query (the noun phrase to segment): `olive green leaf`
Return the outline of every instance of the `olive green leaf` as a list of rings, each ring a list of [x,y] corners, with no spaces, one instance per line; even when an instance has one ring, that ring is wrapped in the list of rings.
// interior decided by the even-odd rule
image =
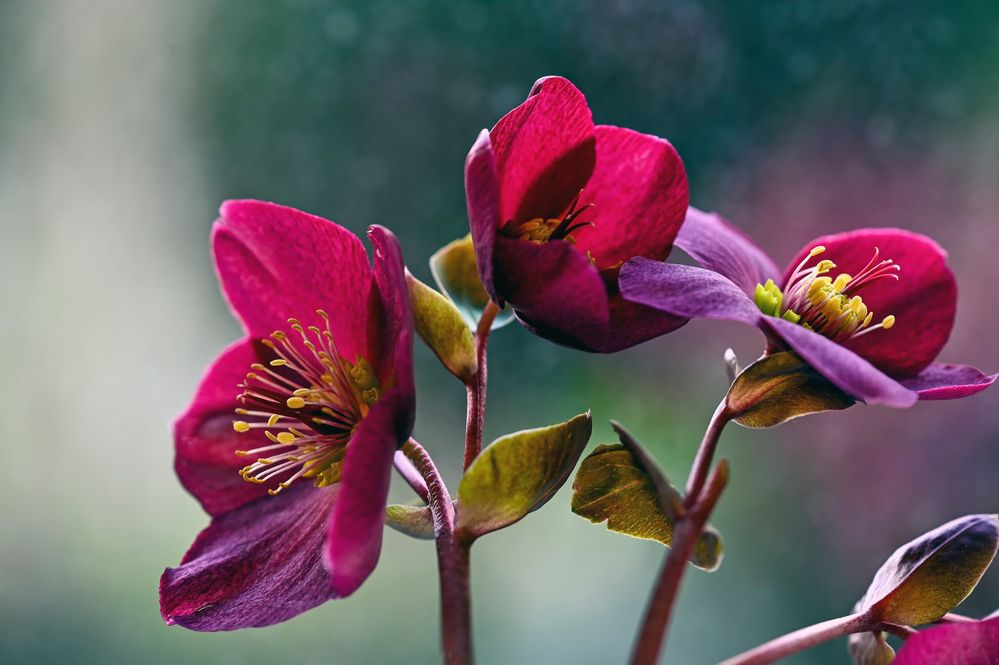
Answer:
[[[859,611],[870,611],[878,621],[906,625],[918,625],[936,621],[959,604],[970,594],[992,561],[999,546],[999,520],[996,515],[980,514],[959,518],[921,536],[896,550],[877,572],[865,595],[858,604]]]
[[[537,429],[526,430],[501,437],[484,449],[467,470],[459,485],[456,509],[456,528],[463,537],[472,539],[515,523],[547,502],[566,481],[588,442],[592,428],[591,415],[587,412],[564,423]]]
[[[447,244],[430,257],[430,267],[434,278],[443,294],[453,301],[470,328],[475,329],[488,302],[489,298],[479,278],[475,254],[471,236],[467,234],[465,237]],[[513,319],[512,309],[506,308],[496,316],[491,327],[493,331],[507,324]]]
[[[852,633],[848,638],[848,649],[854,665],[889,665],[895,659],[895,650],[886,642],[886,635],[883,631]]]
[[[477,364],[474,338],[469,327],[456,306],[448,299],[416,278],[407,271],[406,275],[414,317],[415,328],[421,337],[434,352],[446,368],[459,379],[468,384],[474,380]]]
[[[419,506],[391,504],[386,507],[385,516],[385,524],[406,535],[419,539],[435,539],[434,523],[430,508],[424,505]]]
[[[766,356],[746,368],[735,378],[726,397],[726,403],[736,422],[746,427],[757,428],[773,427],[794,418],[821,411],[845,409],[855,403],[854,399],[835,386],[792,352],[780,352]]]
[[[652,459],[636,441],[615,423],[622,444],[601,444],[583,460],[573,483],[572,511],[596,524],[607,521],[607,529],[637,538],[656,541],[666,546],[671,546],[675,521],[682,508],[682,498]],[[708,525],[702,533],[690,563],[706,571],[716,570],[721,562],[723,549],[720,534]]]

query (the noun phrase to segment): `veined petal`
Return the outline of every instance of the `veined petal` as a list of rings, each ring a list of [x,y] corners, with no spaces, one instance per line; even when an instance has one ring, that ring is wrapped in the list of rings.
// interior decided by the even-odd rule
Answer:
[[[513,304],[519,317],[529,322],[531,328],[543,336],[563,344],[577,348],[592,349],[600,347],[608,335],[609,311],[607,291],[597,270],[569,242],[559,241],[540,244],[506,238],[499,236],[495,247],[496,285],[498,293]]]
[[[374,277],[381,300],[385,326],[383,357],[379,363],[379,373],[399,395],[400,402],[396,414],[399,420],[396,424],[398,441],[404,442],[412,432],[415,415],[415,394],[413,370],[413,333],[414,325],[402,251],[398,241],[392,232],[376,224],[369,229],[368,234],[374,248]]]
[[[483,129],[468,155],[465,164],[465,183],[467,208],[478,270],[480,279],[490,297],[498,301],[493,282],[493,254],[496,238],[501,222],[499,184],[495,155],[492,148],[489,132]]]
[[[835,385],[853,397],[869,404],[880,404],[902,408],[910,407],[917,399],[916,393],[900,384],[882,372],[856,353],[798,324],[774,317],[762,317],[761,321],[766,332],[781,339],[810,365]]]
[[[684,318],[706,318],[738,321],[756,326],[763,316],[752,300],[732,281],[718,273],[698,267],[659,262],[641,258],[633,258],[621,268],[619,283],[622,296],[627,300]]]
[[[348,230],[330,221],[290,208],[260,201],[228,201],[221,207],[221,216],[213,230],[213,244],[216,266],[224,293],[252,339],[267,337],[275,330],[288,328],[287,318],[313,318],[317,309],[328,310],[337,346],[345,357],[369,356],[368,339],[377,339],[377,319],[372,314],[377,305],[372,289],[372,275],[366,252],[359,238]]]
[[[330,515],[326,535],[324,562],[329,573],[328,587],[338,596],[344,597],[353,593],[367,578],[374,569],[380,556],[385,512],[395,452],[402,442],[398,437],[399,411],[403,409],[406,398],[399,389],[390,392],[375,403],[355,431],[348,446],[343,465],[338,499]]]
[[[779,280],[780,271],[770,257],[751,240],[744,232],[715,213],[707,213],[690,206],[674,243],[698,262],[702,267],[719,273],[733,282],[752,298],[756,284],[765,284],[768,279]]]
[[[287,620],[334,597],[322,559],[326,520],[337,493],[335,488],[315,488],[308,484],[299,484],[275,496],[265,496],[214,518],[210,526],[202,531],[178,567],[165,569],[160,582],[160,607],[164,621],[198,631],[219,631],[264,626]]]
[[[246,458],[235,455],[235,450],[255,447],[254,442],[266,446],[266,438],[258,432],[236,433],[233,428],[234,412],[239,405],[236,399],[239,390],[236,385],[243,381],[251,364],[258,361],[257,351],[252,341],[243,339],[236,342],[223,351],[206,372],[189,407],[174,423],[175,457],[175,469],[182,484],[200,503],[209,514],[217,516],[267,494],[267,490],[276,486],[277,480],[270,484],[253,484],[244,481],[237,471],[247,463]]]
[[[986,375],[976,368],[965,365],[938,363],[932,363],[913,378],[902,379],[900,383],[911,390],[916,391],[920,400],[934,400],[955,399],[969,396],[985,390],[995,382],[999,374]]]
[[[949,337],[955,318],[957,294],[956,281],[946,261],[946,252],[931,238],[904,230],[887,228],[883,229],[864,229],[821,237],[804,247],[791,263],[784,276],[785,283],[791,272],[813,247],[821,245],[827,249],[821,258],[833,261],[837,266],[832,274],[844,273],[854,275],[866,266],[877,247],[882,259],[891,259],[900,266],[899,279],[882,279],[865,286],[859,293],[870,311],[879,319],[891,314],[895,316],[895,325],[889,330],[881,330],[849,341],[844,344],[890,376],[905,377],[917,374],[935,359]]]
[[[666,258],[684,218],[689,200],[687,177],[681,159],[672,145],[665,139],[614,126],[599,125],[595,128],[596,148],[596,164],[580,198],[580,204],[594,204],[594,209],[584,212],[577,222],[594,221],[594,226],[581,228],[573,233],[578,251],[591,254],[599,268],[615,266],[635,256],[661,260]]]
[[[520,222],[536,217],[555,217],[561,214],[586,183],[594,167],[594,146],[592,114],[582,93],[566,79],[554,76],[539,79],[534,85],[527,100],[500,119],[490,132],[499,177],[501,222],[512,220]]]

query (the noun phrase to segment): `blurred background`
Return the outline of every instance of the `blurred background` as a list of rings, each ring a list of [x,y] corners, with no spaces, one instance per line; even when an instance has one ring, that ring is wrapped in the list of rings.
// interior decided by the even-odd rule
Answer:
[[[751,233],[782,263],[816,235],[862,226],[898,225],[934,235],[948,250],[962,290],[957,325],[942,358],[997,370],[999,213],[999,4],[986,2],[751,2],[518,0],[484,3],[192,0],[161,3],[2,0],[0,8],[0,340],[4,351],[0,382],[0,660],[4,663],[438,663],[436,564],[432,545],[388,532],[380,567],[356,595],[268,629],[208,635],[165,626],[158,615],[157,582],[163,567],[176,564],[207,518],[173,476],[170,422],[186,405],[207,362],[240,332],[218,293],[208,250],[208,230],[222,199],[257,197],[306,209],[357,230],[378,222],[396,230],[415,274],[429,281],[426,259],[436,248],[466,232],[461,164],[477,133],[523,99],[539,75],[565,74],[586,93],[597,120],[669,137],[685,160],[696,206],[722,212]],[[999,391],[966,400],[920,404],[908,411],[861,407],[802,419],[773,431],[729,430],[721,446],[733,467],[732,484],[713,520],[726,538],[727,558],[717,574],[689,571],[664,663],[709,664],[791,629],[848,612],[884,558],[905,541],[956,516],[999,509]],[[479,663],[622,663],[664,551],[660,546],[610,533],[571,514],[565,489],[540,512],[476,545],[473,554],[474,620]],[[729,345],[748,363],[761,349],[759,336],[735,325],[696,321],[674,335],[607,358],[552,347],[513,325],[493,336],[487,436],[552,423],[593,408],[596,444],[612,440],[608,419],[619,419],[653,450],[673,479],[684,479],[702,429],[725,387],[721,353]],[[420,346],[418,436],[455,480],[464,418],[463,390]],[[978,615],[999,606],[999,572],[991,571],[962,611]],[[848,662],[842,640],[787,661],[800,665]]]

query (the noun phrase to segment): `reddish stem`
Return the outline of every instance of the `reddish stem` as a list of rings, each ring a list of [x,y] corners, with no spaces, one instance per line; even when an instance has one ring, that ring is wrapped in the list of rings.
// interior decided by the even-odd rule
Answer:
[[[854,633],[870,631],[875,627],[868,611],[812,625],[777,638],[746,652],[724,661],[719,665],[767,665],[804,650],[833,639]]]
[[[688,508],[696,501],[703,487],[722,431],[733,415],[728,409],[726,400],[722,399],[712,416],[696,455],[687,483],[685,503]]]
[[[500,309],[495,302],[489,301],[479,321],[475,335],[476,357],[476,372],[467,386],[467,410],[464,466],[466,470],[481,452],[485,413],[487,378],[487,346],[492,324]]]
[[[663,564],[658,581],[650,599],[643,622],[631,659],[631,665],[656,665],[664,644],[669,621],[682,578],[705,525],[728,480],[728,464],[723,459],[715,468],[696,503],[677,522],[674,529],[672,547]]]
[[[412,438],[403,446],[402,451],[425,480],[428,492],[428,501],[434,520],[440,582],[442,646],[444,665],[471,665],[473,661],[471,630],[470,585],[469,576],[469,547],[458,539],[454,530],[455,513],[453,503],[443,480],[429,455],[421,445]]]

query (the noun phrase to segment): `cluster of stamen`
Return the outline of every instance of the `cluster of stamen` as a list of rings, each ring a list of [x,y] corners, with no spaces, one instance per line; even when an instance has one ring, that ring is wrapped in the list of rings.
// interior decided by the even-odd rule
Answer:
[[[565,214],[560,218],[543,218],[539,217],[523,222],[508,221],[502,228],[503,233],[510,237],[540,244],[555,240],[565,240],[571,243],[575,242],[571,234],[582,227],[595,225],[591,222],[576,222],[580,215],[587,210],[596,206],[592,203],[577,208],[581,192],[573,200]]]
[[[873,256],[866,266],[856,275],[840,274],[834,279],[826,275],[837,266],[830,260],[821,260],[809,267],[811,260],[825,252],[825,246],[815,246],[790,276],[783,293],[772,280],[757,285],[754,299],[758,307],[766,314],[801,324],[835,341],[841,342],[859,337],[880,329],[889,329],[896,323],[893,315],[885,316],[879,323],[872,325],[874,316],[857,293],[863,288],[880,279],[899,279],[900,266],[891,259],[879,260],[879,249],[875,248]]]
[[[242,468],[240,474],[246,482],[261,483],[282,479],[276,487],[268,490],[273,496],[301,477],[312,478],[318,488],[339,482],[340,467],[354,429],[380,395],[380,385],[371,366],[359,355],[353,364],[343,359],[336,346],[327,313],[317,309],[317,313],[325,322],[325,327],[304,326],[296,319],[287,320],[299,339],[294,339],[281,330],[260,341],[275,356],[266,364],[254,362],[240,387],[243,391],[236,399],[244,406],[235,411],[241,417],[233,422],[234,431],[244,433],[261,429],[271,444],[247,450],[238,450],[235,454],[255,458],[254,462]]]

